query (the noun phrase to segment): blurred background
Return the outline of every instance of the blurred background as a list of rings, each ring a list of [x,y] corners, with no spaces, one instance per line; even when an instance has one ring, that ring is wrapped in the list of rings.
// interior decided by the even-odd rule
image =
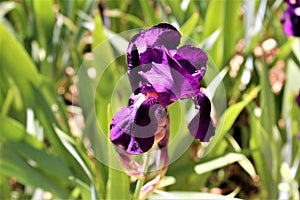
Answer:
[[[296,100],[300,87],[300,38],[286,36],[280,21],[287,6],[283,0],[105,0],[24,0],[0,1],[0,75],[1,87],[0,105],[1,109],[0,124],[0,199],[129,199],[135,197],[135,188],[137,181],[122,171],[108,167],[94,156],[100,151],[106,151],[97,140],[97,129],[89,114],[92,108],[86,102],[81,106],[82,101],[95,103],[96,117],[105,135],[109,135],[109,126],[112,114],[118,110],[111,105],[112,92],[116,83],[127,70],[127,63],[125,53],[131,35],[121,33],[125,31],[146,29],[161,22],[171,23],[186,37],[209,55],[208,67],[214,67],[222,81],[226,111],[219,117],[213,144],[204,145],[195,140],[179,159],[170,164],[165,177],[149,199],[176,198],[211,199],[233,197],[248,199],[299,199],[299,186],[300,174],[299,170],[300,110]],[[175,106],[171,110],[171,137],[180,129]],[[90,66],[85,71],[87,80],[78,85],[78,71],[83,65]],[[129,93],[120,93],[119,107],[124,106]],[[94,127],[95,140],[83,137]],[[105,74],[99,81],[95,80],[96,75],[105,70]],[[99,44],[102,48],[96,52],[93,51]],[[108,69],[102,68],[102,63],[109,65]],[[151,174],[145,178],[150,180]]]

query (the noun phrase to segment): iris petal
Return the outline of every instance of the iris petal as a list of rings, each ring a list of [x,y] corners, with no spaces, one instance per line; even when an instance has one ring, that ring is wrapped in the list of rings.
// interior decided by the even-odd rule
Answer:
[[[128,115],[129,111],[130,112],[128,107],[124,107],[126,108],[122,108],[119,112],[115,114],[112,120],[110,127],[110,140],[116,145],[120,145],[124,147],[127,147],[130,141],[130,135],[126,134],[130,132],[131,128],[131,124],[130,122],[132,121]]]
[[[130,71],[129,76],[130,81],[132,86],[138,87],[138,83],[150,83],[157,92],[162,97],[158,100],[164,104],[161,105],[165,106],[165,103],[171,103],[180,99],[195,97],[199,90],[201,86],[199,82],[199,77],[194,77],[194,75],[187,72],[183,66],[178,62],[167,52],[163,52],[163,63],[157,63],[153,62],[150,64],[141,66]],[[169,99],[165,98],[169,96]],[[197,73],[197,70],[194,72]]]
[[[148,151],[152,146],[154,142],[154,135],[162,129],[160,122],[166,118],[166,111],[163,107],[159,105],[155,93],[150,85],[145,85],[139,90],[132,94],[129,101],[129,106],[123,108],[118,112],[114,116],[110,128],[110,138],[113,144],[120,146],[130,154],[139,154]]]
[[[286,0],[286,2],[288,5],[288,7],[284,13],[281,19],[281,23],[285,24],[284,25],[284,32],[289,36],[300,36],[300,2],[299,0],[295,1],[290,1]]]
[[[206,69],[206,65],[208,58],[207,56],[202,50],[191,45],[185,45],[181,47],[180,47],[177,52],[174,56],[174,59],[178,61],[185,70],[191,75],[197,72],[198,69],[200,73],[198,78],[202,78],[204,76]]]
[[[131,116],[133,109],[130,107],[125,107],[115,114],[112,121],[111,126],[110,135],[110,139],[112,143],[125,149],[128,153],[133,154],[139,154],[148,151],[152,146],[154,142],[154,134],[157,129],[157,122],[155,125],[155,122],[145,127],[141,127],[135,124],[134,120]],[[143,135],[143,133],[147,133]]]
[[[203,142],[208,142],[210,138],[211,137],[212,137],[214,133],[214,129],[210,115],[211,109],[211,105],[210,101],[207,96],[202,93],[199,93],[196,100],[197,106],[195,106],[199,108],[199,112],[197,114],[192,120],[188,126],[190,133],[196,138]]]
[[[300,107],[300,89],[296,98],[296,101],[299,107]]]
[[[128,67],[129,70],[137,66],[138,66],[139,61],[138,63],[135,54],[136,56],[136,53],[140,54],[144,52],[148,49],[158,48],[175,49],[179,45],[181,36],[177,29],[171,25],[169,24],[162,23],[150,28],[152,29],[142,31],[133,37],[129,44],[127,51],[127,55]]]
[[[150,124],[151,123],[151,119],[154,119],[153,112],[149,112],[151,107],[153,106],[153,105],[158,103],[157,99],[153,98],[149,98],[142,103],[137,110],[135,117],[135,123],[140,126],[146,126]],[[153,114],[152,115],[152,116],[149,115]]]
[[[179,90],[180,88],[179,98],[182,99],[191,98],[193,97],[198,93],[201,86],[199,82],[199,78],[198,76],[194,77],[193,74],[191,74],[186,71],[186,67],[181,65],[178,61],[169,55],[167,55],[169,65],[172,70],[171,69],[174,78],[173,78],[178,88]],[[198,74],[198,72],[196,71],[194,72]]]
[[[140,154],[148,151],[152,146],[154,142],[154,136],[152,136],[148,138],[142,138],[134,137],[132,136],[129,144],[126,150],[128,153],[133,154]]]

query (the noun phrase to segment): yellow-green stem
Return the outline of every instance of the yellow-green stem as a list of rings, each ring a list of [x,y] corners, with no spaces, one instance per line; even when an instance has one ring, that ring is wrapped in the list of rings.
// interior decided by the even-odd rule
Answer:
[[[150,153],[149,151],[146,155],[145,153],[146,158],[144,159],[145,161],[143,168],[144,176],[139,178],[137,181],[136,187],[135,190],[133,197],[133,200],[138,200],[140,195],[141,189],[144,183],[146,175],[148,168]]]

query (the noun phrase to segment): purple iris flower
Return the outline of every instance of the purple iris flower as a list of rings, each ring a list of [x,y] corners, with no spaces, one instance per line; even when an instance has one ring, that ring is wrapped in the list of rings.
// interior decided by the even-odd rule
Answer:
[[[164,147],[168,144],[169,132],[169,117],[167,109],[168,105],[183,99],[192,99],[198,112],[188,126],[191,135],[203,142],[207,142],[214,133],[214,128],[210,117],[211,105],[209,98],[201,91],[201,86],[200,81],[204,75],[206,70],[207,56],[202,50],[191,45],[187,45],[177,48],[180,43],[181,35],[178,30],[169,24],[161,23],[149,29],[140,32],[132,38],[127,49],[128,75],[133,92],[128,101],[128,105],[115,114],[112,120],[110,128],[110,139],[115,145],[120,147],[130,154],[140,154],[148,151],[156,142],[160,149]],[[206,133],[210,130],[210,134]]]
[[[281,20],[281,21],[284,25],[284,31],[287,35],[292,36],[296,36],[300,37],[300,0],[285,0],[285,1],[288,5],[288,7],[286,11],[285,11]]]
[[[300,89],[296,98],[296,101],[299,107],[300,107]]]

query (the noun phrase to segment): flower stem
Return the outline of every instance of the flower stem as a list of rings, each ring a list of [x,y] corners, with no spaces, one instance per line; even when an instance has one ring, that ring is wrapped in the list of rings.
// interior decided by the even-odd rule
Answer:
[[[149,160],[150,156],[150,152],[146,153],[148,154],[144,154],[144,162],[145,160],[143,168],[144,176],[139,178],[137,181],[137,182],[134,194],[133,195],[133,200],[138,200],[140,195],[141,189],[144,183],[146,175],[146,173],[148,169]]]

